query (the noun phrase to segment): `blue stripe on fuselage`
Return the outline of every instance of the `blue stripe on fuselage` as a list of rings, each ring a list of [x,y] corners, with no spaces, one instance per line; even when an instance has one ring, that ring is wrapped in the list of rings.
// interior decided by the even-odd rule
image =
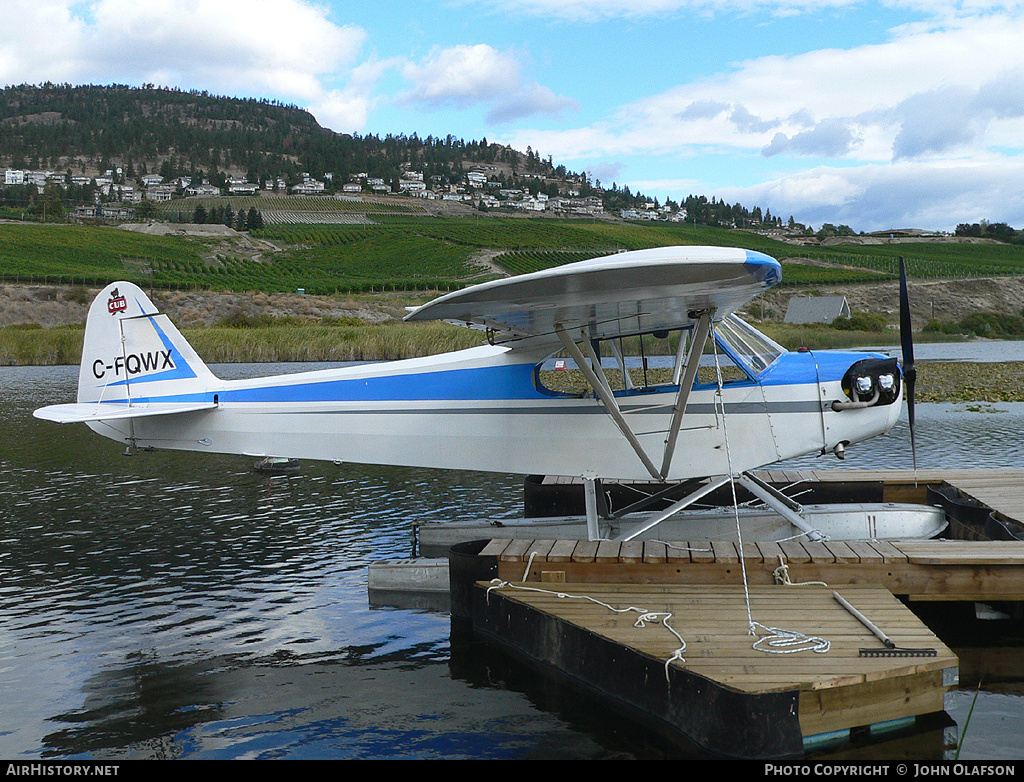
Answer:
[[[419,373],[348,378],[243,388],[227,387],[200,394],[195,393],[147,398],[133,397],[135,403],[202,401],[211,400],[216,392],[221,403],[354,402],[529,400],[552,399],[551,395],[538,391],[533,382],[534,363],[526,363]],[[765,385],[793,385],[840,380],[850,366],[862,358],[885,357],[878,353],[819,352],[785,352],[757,380]]]
[[[532,382],[534,363],[406,374],[349,378],[244,388],[226,388],[200,395],[167,396],[144,399],[133,397],[133,402],[192,401],[211,399],[215,392],[221,403],[343,402],[434,401],[540,399],[549,397],[537,391]]]
[[[337,380],[248,389],[226,390],[219,397],[224,402],[236,402],[393,401],[496,400],[546,398],[534,388],[532,381],[533,364],[524,364]]]

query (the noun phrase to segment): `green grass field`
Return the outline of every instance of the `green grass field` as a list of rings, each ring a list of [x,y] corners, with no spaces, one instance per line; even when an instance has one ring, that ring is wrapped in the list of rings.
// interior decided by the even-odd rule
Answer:
[[[1024,274],[1024,247],[996,244],[916,243],[872,246],[798,247],[746,232],[679,224],[635,224],[605,221],[506,218],[500,217],[435,217],[389,209],[368,213],[353,223],[273,223],[245,239],[230,237],[152,236],[103,226],[0,224],[0,281],[98,286],[124,277],[156,288],[279,292],[303,289],[309,293],[354,293],[385,290],[430,291],[454,289],[493,277],[500,272],[519,274],[619,251],[678,244],[701,244],[745,247],[783,259],[783,285],[822,285],[895,279],[900,255],[905,256],[910,277],[921,279]],[[358,204],[331,200],[330,208],[350,210]],[[254,252],[251,240],[263,242],[262,252]],[[478,262],[486,254],[497,269]],[[246,199],[235,199],[235,208],[244,206]],[[274,198],[248,199],[269,204]]]

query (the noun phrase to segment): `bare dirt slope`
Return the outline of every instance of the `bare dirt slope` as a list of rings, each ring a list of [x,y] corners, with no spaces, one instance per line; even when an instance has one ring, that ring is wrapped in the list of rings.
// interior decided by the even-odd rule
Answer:
[[[158,307],[181,327],[211,326],[234,317],[295,317],[307,320],[355,318],[368,323],[383,322],[402,318],[406,303],[397,293],[357,300],[345,297],[320,296],[295,294],[235,293],[200,291],[155,291],[153,298]],[[22,285],[0,285],[0,327],[16,324],[38,324],[46,328],[71,324],[83,324],[96,289]]]
[[[204,291],[157,291],[154,297],[159,307],[181,326],[210,326],[237,315],[278,317],[289,316],[308,319],[353,317],[371,323],[400,319],[405,313],[404,306],[417,303],[396,293],[377,296],[343,297],[261,293],[242,294]],[[992,311],[1019,315],[1024,307],[1024,277],[917,282],[910,282],[909,289],[915,326],[919,328],[933,318],[943,321],[957,321],[974,311]],[[0,285],[0,327],[15,324],[36,323],[44,327],[84,323],[89,304],[97,290],[25,285]],[[754,300],[747,310],[753,318],[783,320],[790,296],[798,295],[845,295],[852,310],[883,313],[894,326],[898,321],[898,286],[893,280],[880,283],[848,284],[837,286],[818,286],[812,289],[778,288]]]
[[[972,312],[987,311],[1019,315],[1024,307],[1024,278],[980,278],[963,280],[942,280],[908,283],[908,292],[914,324],[918,329],[933,318],[945,322],[958,321]],[[899,303],[899,288],[895,280],[879,283],[846,284],[835,286],[817,286],[811,289],[780,288],[763,295],[765,317],[782,320],[790,297],[796,295],[845,296],[851,310],[880,313],[886,316],[891,324],[898,323]],[[760,302],[756,300],[748,311],[760,318]]]

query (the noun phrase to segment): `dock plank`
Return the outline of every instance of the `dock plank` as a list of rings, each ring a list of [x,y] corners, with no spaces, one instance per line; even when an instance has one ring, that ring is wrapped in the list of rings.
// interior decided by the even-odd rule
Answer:
[[[911,562],[934,565],[1009,565],[1024,566],[1024,541],[957,541],[955,546],[951,546],[945,541],[904,541],[895,545]]]

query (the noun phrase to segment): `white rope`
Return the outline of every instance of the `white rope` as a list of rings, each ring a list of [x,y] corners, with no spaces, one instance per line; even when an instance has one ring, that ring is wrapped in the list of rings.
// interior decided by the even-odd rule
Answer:
[[[526,582],[533,562],[538,552],[534,551],[531,552],[525,569],[523,575],[521,579],[522,582]]]
[[[765,626],[755,622],[751,628],[753,633],[754,626],[763,630],[768,634],[761,637],[753,644],[753,648],[763,652],[779,654],[788,654],[806,651],[811,651],[821,654],[830,651],[830,642],[819,637],[807,636],[802,633]]]
[[[588,595],[573,594],[534,587],[519,585],[497,579],[492,579],[486,593],[488,603],[491,591],[502,588],[552,595],[561,599],[574,599],[588,601],[605,608],[615,613],[623,613],[634,612],[640,614],[633,626],[637,628],[645,628],[648,623],[659,623],[667,629],[679,642],[679,646],[665,662],[665,669],[666,681],[669,682],[669,666],[674,661],[685,662],[683,655],[686,649],[686,643],[681,634],[669,624],[669,620],[672,616],[672,612],[654,612],[632,606],[625,608],[618,608]]]
[[[695,548],[687,546],[683,546],[673,542],[657,539],[651,539],[651,543],[659,543],[664,545],[668,548],[677,551],[681,551],[703,553],[710,553],[713,549],[705,548]]]
[[[716,372],[717,388],[716,398],[721,407],[723,434],[729,472],[735,522],[736,526],[742,577],[748,621],[749,633],[754,635],[747,576],[743,552],[743,544],[738,502],[735,484],[735,475],[733,468],[727,428],[723,390],[723,381],[715,336],[714,324],[712,324],[711,332],[713,352]]]
[[[779,567],[773,570],[773,576],[777,584],[789,586],[795,586],[818,585],[828,587],[827,583],[822,581],[792,582],[789,576],[789,567],[780,555],[779,559],[780,563]]]
[[[743,547],[742,530],[739,515],[739,508],[735,485],[735,480],[731,480],[732,494],[742,576],[748,621],[748,634],[754,636],[759,628],[767,633],[753,643],[752,647],[759,651],[780,654],[787,654],[805,651],[824,653],[830,650],[830,642],[820,638],[807,636],[799,632],[767,627],[753,620]],[[717,398],[721,406],[724,441],[730,477],[734,476],[728,434],[723,393],[723,381],[713,326],[712,328],[712,341],[717,380]],[[783,563],[784,573],[788,579],[788,569]]]

